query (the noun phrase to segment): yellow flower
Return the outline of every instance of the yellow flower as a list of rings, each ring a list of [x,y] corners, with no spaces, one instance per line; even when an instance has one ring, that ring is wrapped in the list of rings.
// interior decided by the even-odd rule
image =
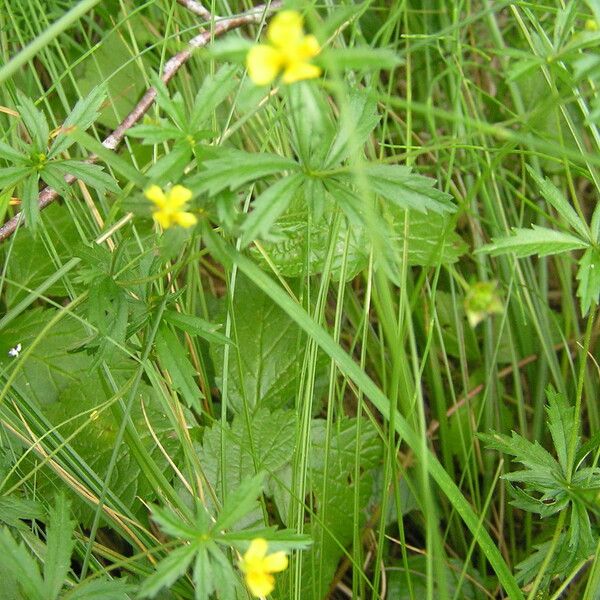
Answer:
[[[158,185],[152,185],[144,191],[146,197],[154,203],[155,207],[153,215],[154,220],[158,223],[165,229],[175,225],[179,225],[186,228],[196,225],[197,219],[194,214],[185,211],[186,205],[192,196],[192,192],[188,189],[180,185],[175,185],[166,195]]]
[[[249,50],[246,62],[249,75],[253,82],[258,85],[265,85],[271,83],[276,77],[283,70],[283,83],[291,83],[301,80],[319,77],[321,69],[308,61],[320,52],[320,47],[315,35],[304,35],[302,17],[297,11],[288,10],[278,13],[272,20],[267,31],[267,38],[271,45],[259,44]]]
[[[257,597],[266,596],[272,592],[275,586],[275,581],[272,573],[283,571],[288,567],[288,560],[285,552],[280,551],[267,555],[268,544],[266,540],[261,538],[255,538],[250,544],[249,548],[243,556],[240,567],[245,576],[246,582],[252,594]]]

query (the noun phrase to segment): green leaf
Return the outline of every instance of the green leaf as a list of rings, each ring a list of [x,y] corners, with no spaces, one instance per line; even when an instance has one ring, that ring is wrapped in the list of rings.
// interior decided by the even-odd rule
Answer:
[[[265,472],[259,472],[256,475],[241,482],[235,491],[228,493],[214,525],[214,530],[219,531],[225,530],[235,525],[244,517],[253,510],[258,507],[258,497],[261,493],[263,488],[265,477]]]
[[[0,189],[2,189],[14,186],[32,172],[32,167],[26,166],[27,167],[19,166],[12,166],[14,167],[0,168]]]
[[[161,530],[166,534],[175,538],[192,540],[200,535],[206,532],[190,526],[185,523],[182,518],[167,508],[154,505],[151,508],[152,520],[158,524]]]
[[[260,406],[273,409],[293,406],[304,352],[305,337],[289,317],[275,305],[268,297],[257,290],[244,278],[239,278],[232,304],[233,325],[232,329],[235,348],[230,351],[228,373],[223,373],[224,347],[211,345],[211,354],[215,367],[217,385],[222,389],[223,376],[228,378],[228,408],[241,413],[246,406],[251,412]],[[323,373],[320,363],[318,376]]]
[[[216,330],[222,327],[221,324],[213,324],[199,317],[190,315],[167,309],[163,313],[162,317],[164,321],[193,336],[198,336],[203,338],[210,342],[224,344],[230,344],[231,340],[227,337]]]
[[[201,544],[198,547],[193,569],[193,578],[195,590],[195,600],[204,600],[210,597],[216,586],[220,589],[221,581],[213,577],[213,567],[208,554],[206,544]]]
[[[552,389],[548,388],[546,392],[548,403],[547,409],[548,419],[548,426],[558,458],[560,464],[563,470],[564,477],[568,476],[568,449],[573,433],[574,428],[578,427],[575,419],[575,408],[569,405],[563,394]]]
[[[73,109],[64,122],[61,129],[64,131],[74,128],[86,130],[97,120],[100,114],[100,109],[102,104],[106,98],[106,89],[104,85],[99,85],[91,89],[88,95],[78,100]],[[61,132],[52,144],[48,154],[49,158],[56,156],[68,149],[75,142],[72,138]]]
[[[245,416],[235,415],[232,423],[222,427],[218,424],[205,431],[202,446],[199,451],[199,457],[207,480],[219,500],[223,502],[222,493],[223,487],[229,505],[231,496],[248,477],[260,472],[267,473],[266,484],[268,488],[275,480],[274,475],[291,462],[295,446],[297,417],[294,412],[281,410],[271,411],[263,408],[259,410],[247,420]],[[262,525],[262,512],[257,508],[251,513],[246,515],[243,520],[238,520],[234,530],[238,531],[243,527]],[[212,511],[218,510],[212,503],[210,496],[206,497]]]
[[[8,145],[0,141],[0,158],[5,159],[10,162],[21,163],[28,161],[28,157],[19,151]]]
[[[276,174],[286,171],[298,169],[298,164],[293,160],[273,154],[263,153],[250,153],[233,149],[219,149],[218,158],[208,160],[203,163],[203,170],[195,177],[188,180],[188,185],[196,189],[200,192],[208,192],[211,196],[225,189],[235,190],[244,184],[264,177],[268,175]]]
[[[101,166],[68,159],[70,160],[55,161],[53,164],[54,168],[65,175],[69,174],[74,176],[97,190],[100,194],[104,194],[108,190],[116,193],[120,192],[120,189],[112,176],[105,172]]]
[[[362,154],[362,148],[370,134],[380,120],[375,103],[364,93],[355,92],[350,95],[348,102],[341,114],[339,128],[332,142],[325,159],[324,168],[329,169],[358,153]]]
[[[22,120],[32,139],[33,145],[38,152],[42,152],[46,150],[48,144],[49,134],[49,127],[44,113],[38,109],[30,98],[18,91],[18,97],[19,103],[17,107]]]
[[[38,564],[26,549],[24,545],[18,543],[12,536],[9,530],[3,527],[0,531],[0,555],[2,559],[0,563],[0,579],[5,587],[11,581],[16,582],[22,593],[22,597],[28,600],[49,600],[40,573]]]
[[[513,253],[518,257],[525,257],[533,255],[546,256],[586,248],[589,244],[574,235],[539,226],[533,225],[531,229],[521,228],[513,228],[511,235],[492,239],[491,243],[487,244],[476,250],[476,252],[487,253],[496,256],[508,253]]]
[[[536,183],[542,195],[548,203],[552,205],[555,209],[582,239],[589,240],[590,236],[589,230],[585,222],[583,221],[557,188],[553,185],[549,179],[543,178],[539,175],[529,166],[527,166],[529,173]]]
[[[196,554],[196,546],[192,545],[186,545],[170,552],[166,558],[159,562],[154,573],[143,582],[138,592],[141,597],[155,597],[162,588],[169,587],[178,579],[185,574]]]
[[[208,544],[207,546],[211,561],[210,562],[214,581],[218,583],[218,598],[221,600],[236,600],[236,575],[233,570],[231,563],[216,544]]]
[[[40,503],[36,501],[26,499],[11,495],[0,496],[0,522],[18,529],[30,529],[30,526],[23,523],[23,520],[31,520],[38,519],[43,520],[45,517],[45,513]]]
[[[364,174],[367,178],[372,191],[399,207],[405,209],[413,209],[420,212],[426,212],[430,210],[434,212],[453,212],[457,209],[451,201],[451,196],[434,188],[435,180],[413,173],[410,167],[403,166],[376,164],[367,164],[363,168]]]
[[[33,234],[35,235],[39,223],[40,213],[38,200],[39,190],[39,172],[34,172],[26,178],[22,185],[22,208],[27,225],[31,228]]]
[[[178,128],[168,125],[166,121],[162,120],[158,124],[144,123],[133,127],[126,132],[129,137],[142,138],[142,144],[160,144],[166,141],[185,137],[185,134]]]
[[[288,207],[302,184],[304,179],[301,174],[295,174],[288,177],[281,179],[267,189],[255,199],[252,205],[252,211],[244,222],[241,228],[243,234],[241,240],[243,246],[247,245],[256,238],[268,237],[270,229],[277,219]]]
[[[64,496],[60,493],[56,498],[54,507],[50,509],[46,540],[47,545],[44,566],[44,583],[52,598],[57,598],[63,586],[65,579],[71,568],[71,556],[74,546],[72,535],[75,523],[69,519],[69,505]]]
[[[200,409],[201,407],[200,403],[201,393],[196,382],[195,378],[197,374],[189,360],[186,351],[182,346],[177,336],[166,325],[162,324],[158,328],[155,340],[156,350],[162,369],[168,372],[172,382],[173,388],[180,393],[186,405],[191,408]]]
[[[54,161],[46,164],[40,175],[44,182],[58,192],[58,194],[66,198],[71,197],[73,193],[72,189],[67,183],[64,178],[64,173],[60,168],[56,168]]]
[[[240,84],[239,79],[234,76],[239,67],[232,65],[224,65],[212,76],[205,77],[201,86],[195,98],[191,113],[189,128],[193,133],[201,128],[211,117],[215,110]]]
[[[170,182],[175,182],[179,180],[190,161],[192,154],[192,147],[187,140],[182,140],[175,144],[168,154],[163,156],[147,171],[146,176],[152,181],[158,185],[163,186]]]
[[[131,595],[137,587],[122,580],[94,579],[88,578],[71,590],[64,598],[70,600],[131,600]]]
[[[150,76],[150,80],[157,93],[156,98],[156,103],[170,118],[173,123],[180,129],[185,131],[187,122],[183,100],[180,94],[176,93],[172,98],[167,87],[156,72],[152,72]]]
[[[521,463],[530,469],[535,470],[541,469],[548,470],[556,469],[558,464],[551,454],[546,450],[536,441],[533,443],[513,431],[511,436],[497,433],[487,434],[479,434],[480,439],[482,439],[488,448],[495,449],[515,457],[514,460]]]
[[[596,247],[590,247],[585,251],[578,264],[577,279],[579,283],[576,295],[580,298],[582,315],[587,315],[591,308],[598,305],[600,294],[600,250]]]

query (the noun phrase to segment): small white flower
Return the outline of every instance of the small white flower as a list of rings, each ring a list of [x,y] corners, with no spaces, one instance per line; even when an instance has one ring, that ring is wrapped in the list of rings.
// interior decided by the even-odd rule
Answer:
[[[9,356],[16,358],[18,357],[22,349],[22,347],[21,343],[18,343],[15,347],[10,349],[8,352]]]

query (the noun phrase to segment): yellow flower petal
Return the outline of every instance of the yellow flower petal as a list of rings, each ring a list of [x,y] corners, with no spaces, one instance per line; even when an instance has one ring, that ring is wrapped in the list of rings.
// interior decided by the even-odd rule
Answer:
[[[276,49],[266,45],[256,45],[248,51],[246,62],[249,76],[256,85],[266,85],[272,82],[278,74],[282,66],[283,62],[281,53]]]
[[[154,220],[164,229],[169,228],[172,224],[172,219],[170,213],[163,211],[157,211],[153,213]]]
[[[314,35],[307,35],[302,38],[298,45],[296,50],[298,58],[307,59],[313,58],[318,55],[321,49],[319,43],[317,39]]]
[[[291,83],[302,80],[316,78],[320,76],[321,72],[321,68],[306,62],[295,62],[286,66],[282,79],[284,83]]]
[[[253,596],[259,597],[266,596],[272,592],[275,586],[273,576],[263,571],[256,570],[247,573],[245,578],[249,589]]]
[[[192,192],[187,188],[181,185],[175,185],[170,191],[168,195],[168,200],[169,206],[173,209],[183,207],[192,197]]]
[[[164,193],[161,188],[157,185],[152,185],[144,191],[144,195],[150,200],[159,206],[163,206],[167,199]]]
[[[254,538],[251,542],[245,554],[243,555],[242,568],[246,565],[251,565],[260,561],[265,557],[268,548],[268,544],[266,540],[262,538]]]
[[[189,212],[183,212],[179,211],[174,214],[174,219],[177,224],[185,228],[189,228],[197,223],[197,217],[193,214]]]
[[[300,41],[303,36],[303,19],[301,14],[296,11],[290,10],[279,12],[273,19],[268,27],[267,36],[268,40],[276,47],[281,49],[286,48]]]
[[[263,567],[266,571],[271,572],[278,572],[282,571],[286,569],[288,565],[288,558],[285,552],[279,551],[265,557],[263,560]]]

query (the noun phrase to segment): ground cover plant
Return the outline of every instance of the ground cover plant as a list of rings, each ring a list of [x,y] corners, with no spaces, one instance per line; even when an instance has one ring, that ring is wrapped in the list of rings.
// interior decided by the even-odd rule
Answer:
[[[0,0],[0,568],[0,599],[322,599],[600,599],[600,412],[598,406],[598,301],[600,293],[600,2],[596,0],[423,0],[251,3],[245,0]]]

